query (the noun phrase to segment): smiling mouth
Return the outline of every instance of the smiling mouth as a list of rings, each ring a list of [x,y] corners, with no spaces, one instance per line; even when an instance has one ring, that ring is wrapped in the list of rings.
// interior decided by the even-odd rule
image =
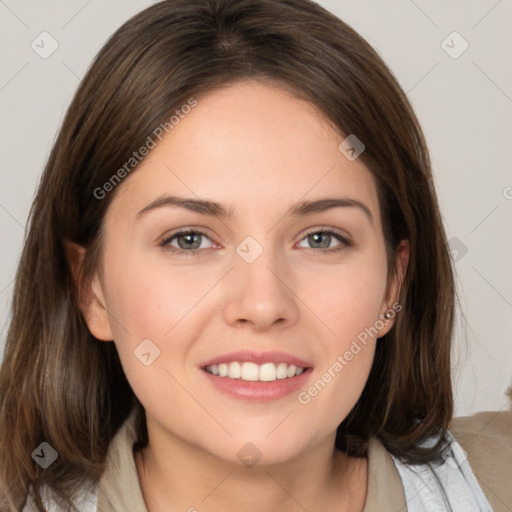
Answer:
[[[215,376],[231,379],[256,382],[269,382],[288,379],[301,375],[308,367],[298,367],[295,365],[282,362],[277,364],[270,362],[268,363],[258,364],[251,362],[241,362],[233,361],[233,362],[208,365],[202,369]]]

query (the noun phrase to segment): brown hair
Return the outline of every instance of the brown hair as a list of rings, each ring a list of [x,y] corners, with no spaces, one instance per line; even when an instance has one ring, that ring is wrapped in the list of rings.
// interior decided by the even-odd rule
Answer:
[[[140,443],[146,443],[143,409],[125,378],[114,343],[99,342],[90,334],[81,313],[63,241],[70,241],[87,248],[82,277],[86,279],[94,270],[101,252],[101,224],[116,190],[99,200],[96,193],[150,136],[186,101],[239,80],[254,79],[280,86],[315,105],[341,134],[355,134],[367,147],[360,157],[376,178],[387,252],[389,278],[396,275],[396,248],[401,240],[410,240],[410,259],[398,300],[403,307],[390,332],[378,341],[373,368],[359,401],[337,430],[336,446],[354,456],[364,456],[370,436],[377,436],[391,453],[410,463],[428,462],[439,456],[441,442],[428,449],[418,446],[425,438],[445,432],[453,409],[450,370],[450,352],[454,311],[454,276],[434,186],[427,146],[416,116],[394,76],[371,46],[343,21],[310,0],[168,0],[152,5],[121,25],[98,53],[72,100],[48,160],[29,217],[29,225],[16,276],[11,320],[0,375],[0,461],[0,487],[11,507],[19,507],[32,484],[39,509],[44,510],[38,494],[42,484],[48,484],[61,498],[72,496],[83,483],[99,481],[111,439],[134,406],[139,407]],[[31,458],[32,451],[45,440],[58,452],[58,459],[44,471]]]

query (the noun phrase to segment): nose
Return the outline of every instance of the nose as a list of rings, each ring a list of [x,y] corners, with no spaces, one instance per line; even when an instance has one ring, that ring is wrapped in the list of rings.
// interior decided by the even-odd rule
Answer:
[[[234,265],[224,285],[227,297],[223,311],[225,320],[230,326],[239,327],[249,325],[256,331],[264,331],[278,326],[285,327],[292,325],[298,321],[298,299],[294,292],[294,280],[293,275],[277,257],[272,257],[271,252],[264,250],[260,256],[250,264],[237,254]]]

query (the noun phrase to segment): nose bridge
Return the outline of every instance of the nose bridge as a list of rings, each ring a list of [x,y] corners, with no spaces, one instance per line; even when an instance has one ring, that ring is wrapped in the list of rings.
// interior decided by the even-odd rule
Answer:
[[[288,281],[283,265],[283,259],[271,243],[272,236],[263,236],[248,236],[235,248],[236,256],[229,286],[229,296],[225,311],[227,321],[231,323],[242,321],[249,321],[261,328],[268,326],[279,320],[296,321],[297,309]]]
[[[267,300],[281,293],[284,286],[282,278],[279,274],[283,272],[282,258],[279,257],[279,253],[272,244],[270,235],[263,237],[260,235],[258,240],[253,236],[247,236],[236,248],[237,257],[235,261],[235,265],[236,279],[245,284],[243,288],[251,287],[251,294],[268,294]]]

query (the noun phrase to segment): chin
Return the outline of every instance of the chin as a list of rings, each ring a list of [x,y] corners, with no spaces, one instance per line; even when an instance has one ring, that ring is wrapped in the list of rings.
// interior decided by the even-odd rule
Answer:
[[[234,439],[227,440],[223,443],[217,443],[208,449],[209,453],[215,457],[223,460],[228,463],[248,467],[261,467],[285,463],[294,459],[300,454],[302,445],[286,432],[284,437],[276,435],[275,438],[271,439],[272,435],[265,439],[265,435],[253,436],[250,435],[238,436]]]

